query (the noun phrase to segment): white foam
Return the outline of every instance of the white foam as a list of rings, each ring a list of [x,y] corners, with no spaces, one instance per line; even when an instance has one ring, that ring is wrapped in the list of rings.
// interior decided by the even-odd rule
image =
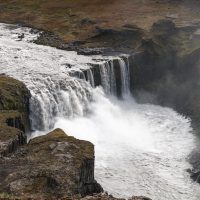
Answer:
[[[77,53],[73,51],[65,51],[46,46],[39,45],[29,42],[39,37],[39,33],[35,34],[29,28],[19,27],[3,24],[0,23],[0,72],[23,81],[31,92],[30,113],[31,122],[33,130],[47,130],[53,127],[54,123],[54,118],[60,116],[73,117],[79,115],[83,115],[87,109],[88,105],[92,98],[91,93],[92,88],[90,84],[94,85],[91,73],[88,82],[71,76],[74,72],[83,73],[82,70],[89,70],[92,64],[104,65],[109,59],[113,59],[113,57],[89,56],[77,55]],[[24,34],[24,39],[20,41],[17,37],[22,34]]]
[[[98,91],[96,94],[96,101],[90,106],[91,114],[86,117],[79,117],[70,120],[61,118],[57,121],[55,128],[62,128],[67,134],[72,135],[78,138],[91,141],[95,144],[96,166],[96,170],[95,177],[106,191],[118,197],[129,197],[133,195],[141,195],[149,197],[155,200],[200,200],[200,195],[199,186],[191,180],[186,170],[191,167],[186,160],[189,154],[195,146],[195,138],[191,132],[190,120],[180,115],[171,109],[152,105],[140,105],[135,103],[133,99],[127,99],[122,102],[115,99],[110,100]]]

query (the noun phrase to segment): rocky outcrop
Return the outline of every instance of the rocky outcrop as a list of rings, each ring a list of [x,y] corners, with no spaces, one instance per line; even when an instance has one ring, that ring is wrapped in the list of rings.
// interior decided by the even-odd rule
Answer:
[[[27,138],[24,132],[23,132],[18,129],[9,127],[5,125],[1,125],[0,128],[0,159],[2,156],[6,156],[11,153],[15,151],[18,147],[27,143]]]
[[[28,118],[29,112],[29,101],[30,95],[29,91],[23,83],[19,81],[12,78],[1,75],[0,76],[0,119],[1,123],[2,121],[6,123],[9,126],[17,128],[24,132],[28,131],[30,130],[29,117]]]
[[[89,142],[75,139],[74,137],[68,136],[60,129],[57,129],[44,136],[37,137],[31,140],[28,144],[23,146],[16,151],[0,158],[0,199],[19,199],[42,200],[46,199],[57,200],[87,200],[91,199],[98,200],[126,200],[121,198],[116,198],[106,193],[101,193],[103,190],[101,186],[94,180],[94,146]],[[138,197],[134,196],[128,200],[150,200],[149,198],[143,197]],[[90,195],[92,196],[85,196]]]
[[[21,112],[27,112],[28,110],[28,103],[30,95],[29,91],[23,83],[10,77],[4,76],[5,75],[0,75],[0,110],[17,110]]]
[[[87,196],[87,197],[80,199],[83,200],[126,200],[121,198],[116,198],[111,195],[105,194],[98,194],[91,196]],[[133,197],[128,199],[129,200],[152,200],[146,197],[138,196],[140,197],[134,196]]]
[[[28,104],[28,103],[30,95],[28,90],[23,83],[20,82],[12,78],[11,78],[4,76],[0,76],[0,156],[6,156],[14,151],[20,146],[26,144],[27,140],[25,133],[25,131],[29,131]]]
[[[0,161],[0,194],[6,193],[9,196],[19,198],[23,195],[23,198],[42,199],[46,199],[53,198],[57,199],[62,198],[66,198],[72,196],[77,196],[77,198],[90,194],[102,192],[102,187],[94,180],[94,147],[90,142],[78,140],[73,137],[67,136],[61,129],[57,129],[48,134],[32,139],[29,143],[21,148],[10,156],[2,158]]]

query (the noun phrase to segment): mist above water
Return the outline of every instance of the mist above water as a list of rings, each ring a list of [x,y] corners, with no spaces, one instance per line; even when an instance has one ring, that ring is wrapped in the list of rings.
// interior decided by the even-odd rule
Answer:
[[[144,195],[150,197],[155,200],[200,200],[200,193],[197,185],[191,181],[189,175],[186,171],[190,166],[186,160],[188,155],[195,146],[195,139],[191,132],[190,120],[180,115],[171,109],[152,105],[139,105],[130,96],[121,102],[113,97],[108,98],[100,89],[96,89],[94,93],[95,100],[90,107],[90,113],[84,117],[79,117],[70,120],[62,118],[58,118],[54,128],[62,128],[68,134],[80,139],[88,140],[95,144],[96,168],[95,177],[107,192],[119,197],[129,197],[132,195]]]

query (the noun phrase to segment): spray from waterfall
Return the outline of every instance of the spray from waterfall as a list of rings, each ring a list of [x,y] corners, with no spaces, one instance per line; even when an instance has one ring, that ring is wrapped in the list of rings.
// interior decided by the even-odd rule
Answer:
[[[46,131],[52,129],[54,125],[56,118],[60,117],[73,118],[79,116],[83,116],[87,113],[89,105],[92,100],[92,91],[95,86],[95,78],[91,67],[86,70],[86,75],[80,70],[76,71],[76,73],[70,73],[72,74],[76,74],[76,78],[70,78],[67,74],[60,76],[60,77],[56,75],[52,76],[48,76],[42,75],[41,79],[37,79],[33,80],[31,87],[31,91],[32,95],[30,102],[30,114],[31,126],[33,130],[41,130]],[[115,67],[112,59],[97,65],[99,68],[101,80],[101,85],[107,95],[117,96],[117,86],[115,74]],[[121,94],[119,95],[123,98],[129,96],[130,92],[130,88],[129,67],[123,59],[124,58],[114,58],[117,60],[120,71],[120,87]],[[33,83],[35,85],[33,88]]]

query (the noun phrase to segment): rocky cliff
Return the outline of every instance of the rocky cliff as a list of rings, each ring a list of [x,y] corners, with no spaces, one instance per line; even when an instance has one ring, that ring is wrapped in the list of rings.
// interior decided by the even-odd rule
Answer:
[[[101,193],[103,190],[101,186],[95,181],[94,174],[94,145],[89,142],[76,139],[74,137],[68,136],[61,130],[57,129],[45,135],[30,140],[28,144],[25,132],[29,130],[28,110],[29,112],[28,106],[30,94],[24,84],[10,77],[0,76],[0,95],[1,103],[0,124],[0,199],[57,199],[62,199],[75,200],[80,199],[84,200],[89,199],[109,199],[113,200],[118,199],[106,194]],[[131,200],[149,200],[148,198],[142,197],[132,197]]]
[[[1,75],[0,80],[0,164],[0,198],[11,198],[24,199],[29,198],[36,199],[57,198],[75,196],[78,198],[90,194],[102,192],[101,186],[94,180],[94,146],[90,143],[85,141],[81,141],[67,135],[59,129],[52,132],[45,136],[39,137],[32,140],[27,144],[27,138],[26,134],[29,129],[29,101],[30,93],[23,83],[12,78]]]
[[[26,144],[26,137],[25,132],[29,130],[30,129],[29,124],[28,110],[29,104],[29,100],[30,94],[28,90],[23,83],[20,82],[12,78],[7,77],[3,76],[0,76],[0,155],[4,155],[4,156],[16,150],[18,146]]]
[[[94,146],[89,142],[78,140],[65,134],[62,130],[57,129],[46,135],[32,139],[28,144],[22,147],[10,155],[11,156],[3,157],[0,161],[0,194],[11,197],[20,198],[44,199],[55,198],[57,199],[62,198],[66,198],[72,196],[77,196],[76,198],[89,194],[102,192],[101,186],[94,180]]]
[[[197,35],[200,26],[192,24],[185,27],[177,27],[171,20],[160,20],[153,25],[148,38],[143,38],[141,44],[137,49],[139,53],[135,54],[134,58],[131,65],[131,73],[133,78],[131,79],[132,91],[139,102],[150,102],[172,107],[176,110],[192,118],[195,126],[199,126],[199,116],[200,112],[198,104],[199,98],[199,80],[199,61],[200,39]]]

